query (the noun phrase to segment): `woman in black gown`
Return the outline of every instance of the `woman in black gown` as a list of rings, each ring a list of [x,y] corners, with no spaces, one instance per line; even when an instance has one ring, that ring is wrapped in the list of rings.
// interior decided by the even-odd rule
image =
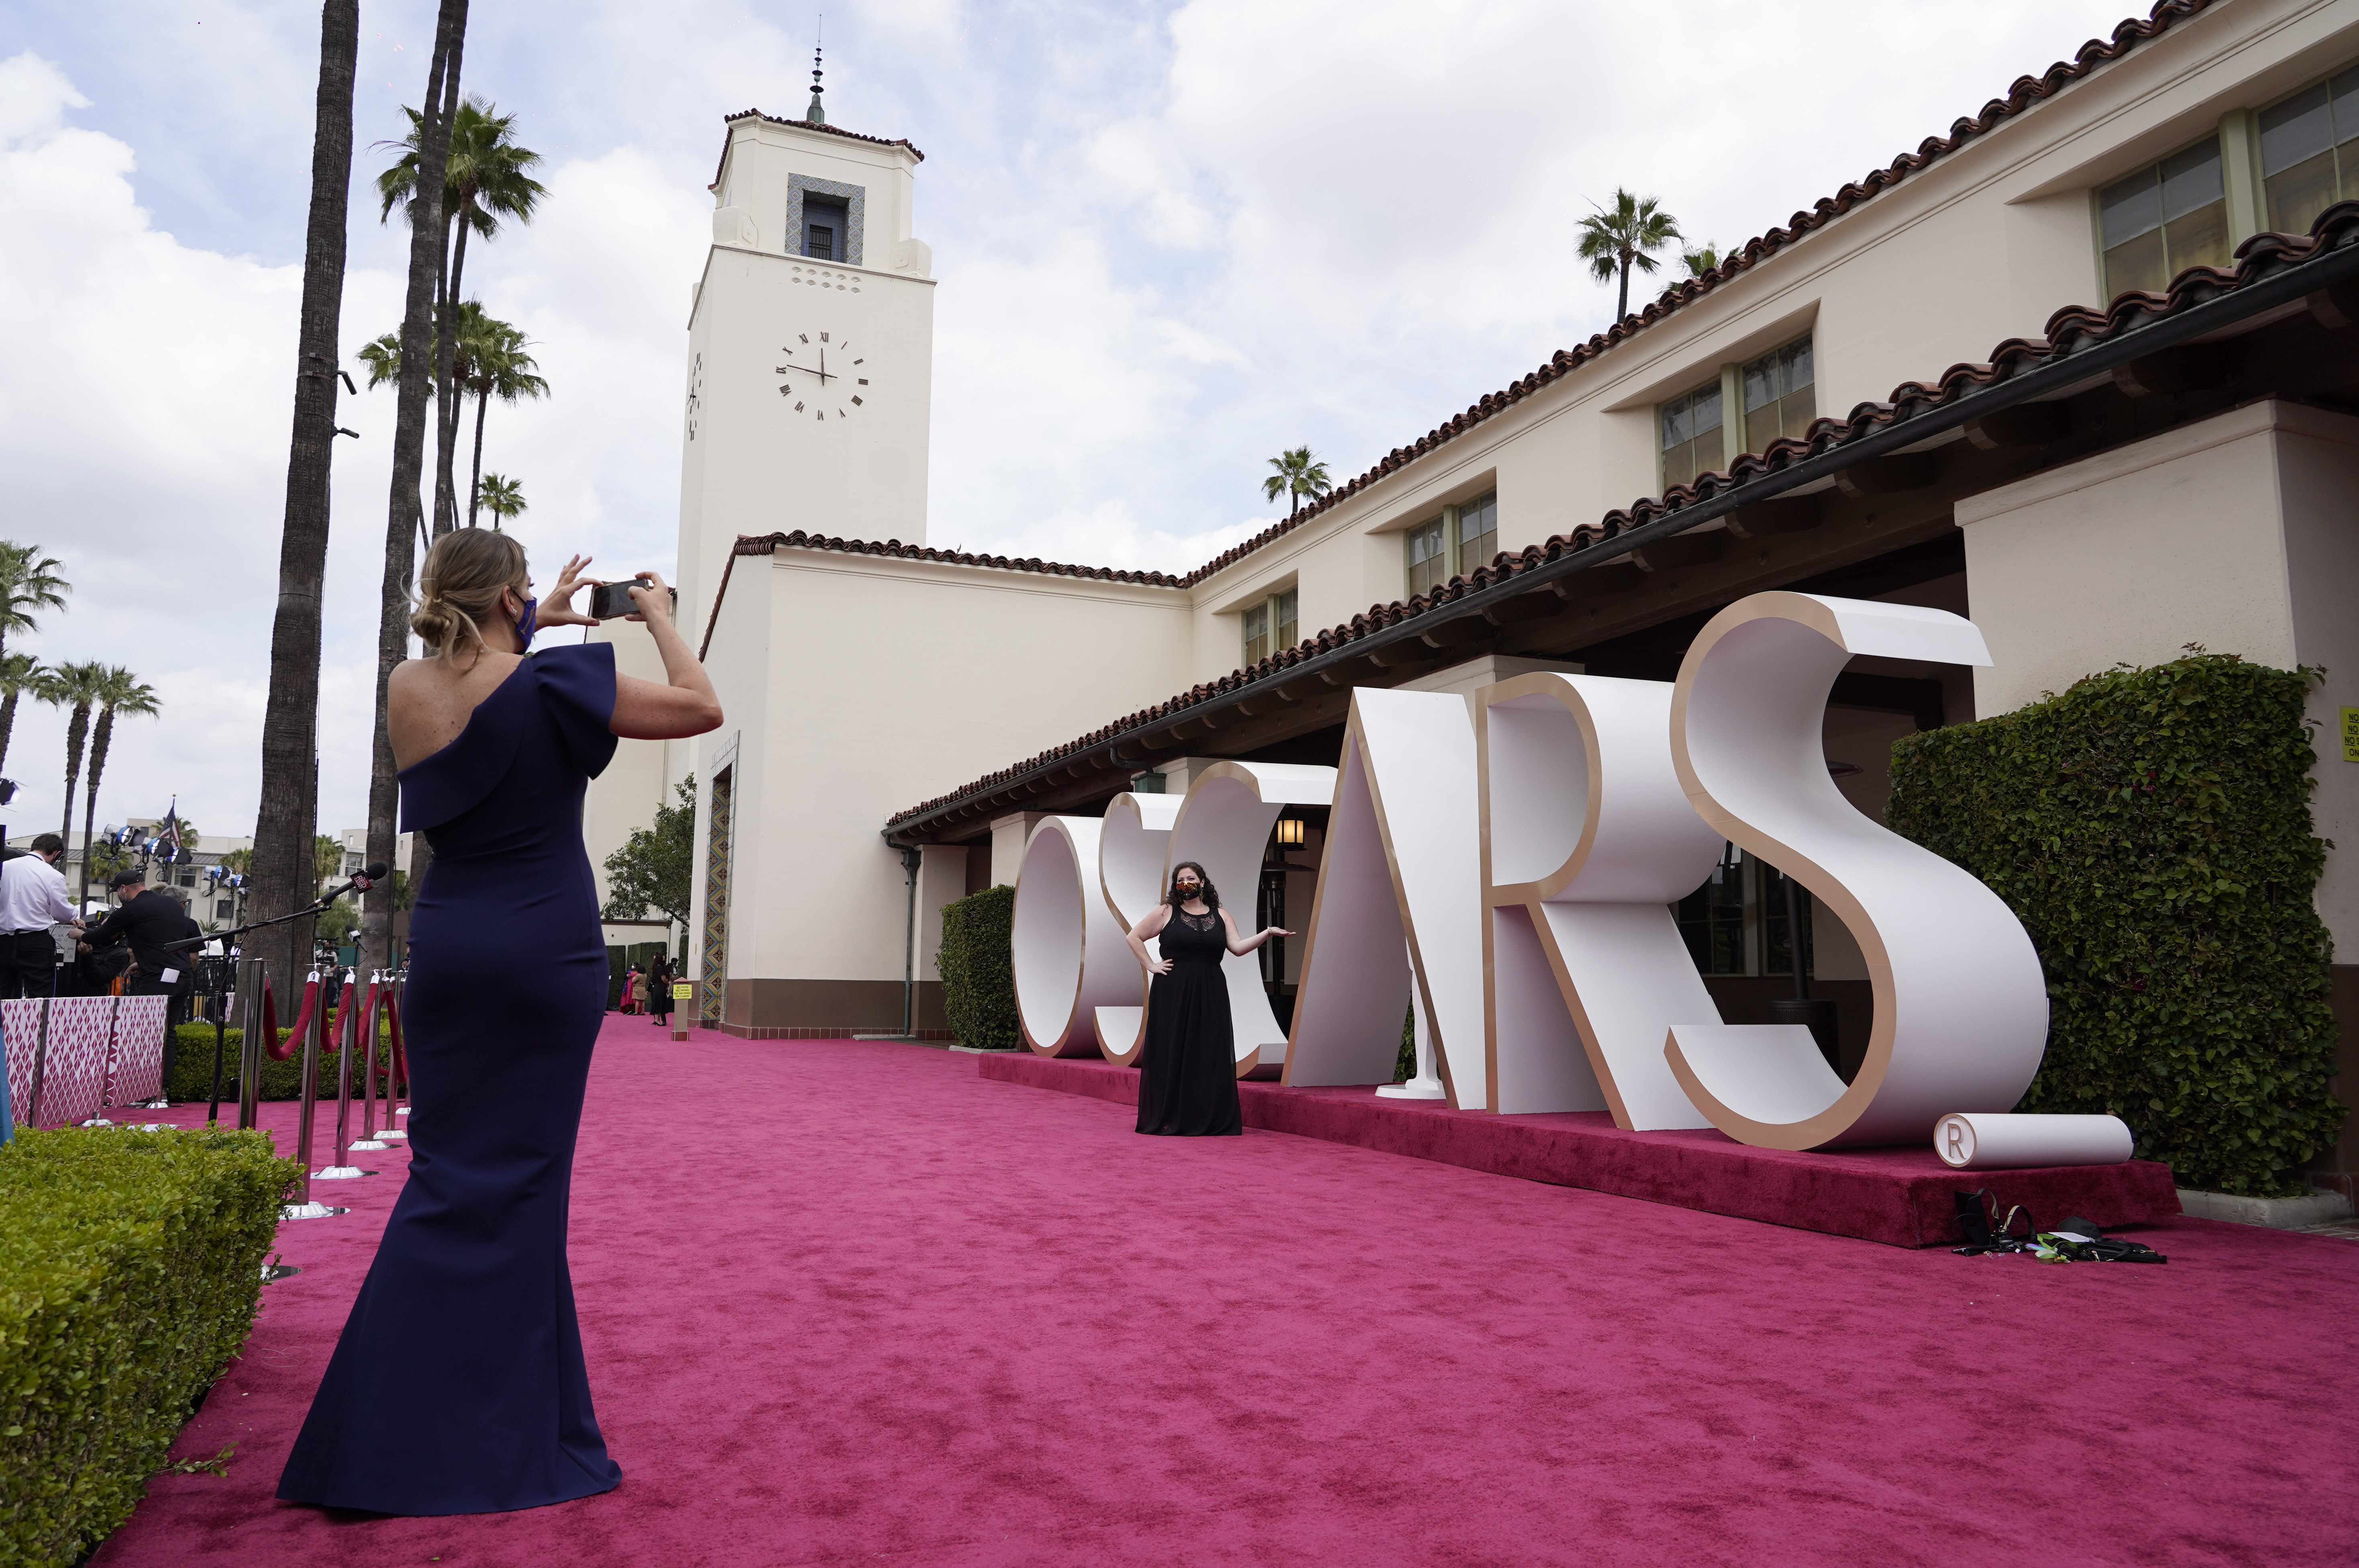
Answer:
[[[1273,927],[1242,939],[1201,866],[1190,860],[1176,866],[1168,897],[1128,933],[1129,945],[1151,978],[1138,1104],[1138,1133],[1186,1136],[1239,1135],[1243,1131],[1227,984],[1221,968],[1224,956],[1250,954],[1271,937],[1293,934]],[[1149,955],[1144,943],[1160,935],[1160,959]]]
[[[405,829],[425,831],[434,855],[414,908],[404,1029],[412,1075],[408,1177],[277,1487],[283,1500],[390,1514],[432,1516],[514,1510],[607,1491],[620,1482],[593,1414],[566,1256],[570,1179],[590,1059],[604,1013],[607,965],[581,821],[586,781],[603,769],[619,737],[687,737],[718,726],[722,712],[700,665],[669,621],[669,593],[658,578],[631,594],[665,662],[667,685],[616,675],[611,643],[587,643],[522,656],[536,626],[587,621],[566,607],[584,560],[570,563],[547,608],[535,606],[522,549],[502,532],[459,529],[431,547],[412,625],[429,651],[392,673],[387,710]]]

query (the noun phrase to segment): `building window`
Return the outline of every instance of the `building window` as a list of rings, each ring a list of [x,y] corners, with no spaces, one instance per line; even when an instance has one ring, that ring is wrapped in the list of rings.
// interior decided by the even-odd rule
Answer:
[[[817,259],[840,262],[846,259],[845,238],[848,232],[848,220],[845,204],[839,201],[826,201],[806,194],[803,204],[803,256]]]
[[[234,917],[234,900],[229,898],[216,899],[214,914],[217,920],[228,920]]]
[[[1674,907],[1676,923],[1700,972],[1708,975],[1792,975],[1793,957],[1785,902],[1786,878],[1774,867],[1728,844],[1707,882]],[[1813,906],[1808,893],[1798,888],[1805,965],[1812,964],[1811,923]]]
[[[1406,531],[1407,596],[1411,597],[1425,593],[1448,582],[1451,575],[1448,558],[1446,517],[1438,517]]]
[[[1248,668],[1277,652],[1294,646],[1299,640],[1298,590],[1289,588],[1246,607],[1241,614],[1242,664]]]
[[[1496,495],[1493,493],[1470,501],[1458,509],[1456,528],[1458,572],[1463,573],[1489,565],[1497,551],[1496,517],[1497,507]]]
[[[1757,454],[1780,437],[1800,439],[1815,417],[1812,341],[1807,336],[1742,365],[1740,373],[1744,408],[1744,450]]]
[[[2104,189],[2099,195],[2105,296],[2109,299],[2129,290],[2162,292],[2176,275],[2197,265],[2225,267],[2230,254],[2228,218],[2219,140],[2212,137]]]
[[[2261,161],[2269,227],[2278,232],[2305,233],[2323,210],[2346,196],[2359,195],[2359,67],[2354,67],[2265,111],[2259,116]]]
[[[1662,489],[1692,482],[1700,474],[1720,468],[1724,461],[1721,385],[1717,379],[1660,406]]]

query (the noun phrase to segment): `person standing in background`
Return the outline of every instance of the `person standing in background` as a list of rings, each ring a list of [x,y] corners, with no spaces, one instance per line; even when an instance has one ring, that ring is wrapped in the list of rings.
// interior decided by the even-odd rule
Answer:
[[[52,930],[62,923],[79,931],[82,924],[67,896],[65,877],[55,868],[65,846],[60,835],[44,833],[32,840],[30,852],[0,863],[0,998],[53,995],[59,953]]]
[[[652,1021],[656,1027],[668,1027],[672,1006],[672,972],[669,955],[659,955],[651,965],[647,981],[649,1011],[653,1014]]]

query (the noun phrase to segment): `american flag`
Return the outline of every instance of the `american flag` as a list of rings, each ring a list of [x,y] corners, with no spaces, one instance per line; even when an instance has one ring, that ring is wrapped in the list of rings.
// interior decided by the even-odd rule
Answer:
[[[177,816],[177,796],[168,806],[167,815],[157,836],[158,852],[157,858],[166,864],[176,864],[184,858],[180,847],[180,825]]]

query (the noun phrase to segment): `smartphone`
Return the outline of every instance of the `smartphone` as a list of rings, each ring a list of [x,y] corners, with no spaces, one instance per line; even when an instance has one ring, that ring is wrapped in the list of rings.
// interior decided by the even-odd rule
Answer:
[[[637,606],[628,595],[631,588],[651,586],[650,579],[636,577],[632,579],[593,585],[590,613],[593,619],[603,620],[636,614]],[[677,589],[669,591],[673,609],[677,607]]]

